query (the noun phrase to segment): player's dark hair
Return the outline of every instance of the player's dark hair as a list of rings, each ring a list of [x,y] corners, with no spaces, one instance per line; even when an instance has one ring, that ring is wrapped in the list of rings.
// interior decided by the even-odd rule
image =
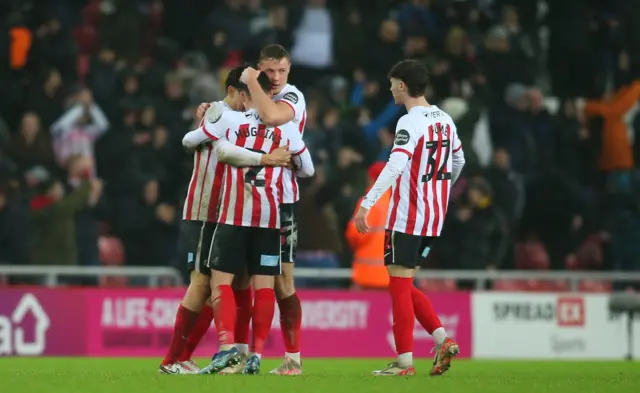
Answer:
[[[272,85],[266,73],[261,72],[258,77],[258,82],[265,93],[269,93]],[[247,85],[241,82],[239,82],[238,92],[239,91],[241,91],[248,95],[250,95],[250,93]]]
[[[239,66],[234,68],[229,72],[225,81],[225,89],[228,89],[229,87],[233,87],[237,89],[240,89],[242,84],[240,81],[240,77],[242,73],[246,67],[248,66],[244,65],[243,66]]]
[[[276,44],[271,44],[266,46],[262,49],[260,53],[259,60],[271,59],[280,60],[284,58],[290,60],[291,58],[289,53],[282,45]]]
[[[388,78],[394,78],[402,81],[407,87],[408,95],[412,97],[419,97],[424,95],[429,82],[427,67],[421,61],[415,60],[403,60],[392,67],[388,74]]]

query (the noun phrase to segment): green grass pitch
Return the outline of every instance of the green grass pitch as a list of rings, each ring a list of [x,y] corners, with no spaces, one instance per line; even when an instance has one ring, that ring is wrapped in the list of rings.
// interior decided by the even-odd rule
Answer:
[[[158,375],[157,370],[159,359],[131,359],[113,358],[109,359],[65,358],[0,358],[0,393],[153,393],[157,392],[180,393],[213,392],[229,393],[240,392],[273,393],[414,393],[501,393],[505,392],[524,393],[586,393],[591,392],[640,393],[640,362],[558,362],[456,360],[447,375],[440,377],[428,377],[430,361],[421,359],[416,365],[418,375],[411,377],[372,377],[369,372],[385,365],[383,360],[335,359],[308,359],[304,361],[305,375],[293,377],[261,375],[255,376],[212,376],[188,375],[180,376]],[[265,359],[261,369],[266,372],[277,365],[279,359]]]

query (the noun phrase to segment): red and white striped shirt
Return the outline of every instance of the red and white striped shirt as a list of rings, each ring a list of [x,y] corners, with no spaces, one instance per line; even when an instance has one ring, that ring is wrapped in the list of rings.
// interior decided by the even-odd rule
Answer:
[[[435,106],[414,107],[398,121],[393,149],[389,161],[362,203],[363,207],[370,208],[390,186],[394,187],[390,203],[386,229],[407,234],[425,237],[439,236],[443,225],[447,210],[451,185],[457,178],[464,164],[464,156],[461,143],[458,137],[455,125],[450,116]]]
[[[259,166],[239,168],[224,164],[224,177],[218,222],[236,226],[271,228],[280,228],[279,204],[281,200],[282,176],[283,169],[279,167],[263,167]],[[212,140],[225,139],[237,146],[265,154],[270,153],[279,147],[288,145],[293,154],[299,154],[307,150],[301,139],[288,139],[280,128],[265,126],[256,110],[250,110],[246,112],[223,111],[218,119],[207,119],[202,129]]]
[[[284,102],[290,106],[294,112],[294,119],[281,128],[288,130],[297,130],[302,137],[306,121],[306,103],[303,95],[294,85],[288,84],[277,94],[272,98],[276,102]],[[290,170],[285,168],[283,171],[283,182],[282,203],[290,204],[299,201],[299,190],[296,175]]]
[[[209,142],[201,145],[197,147],[194,153],[194,166],[185,201],[183,208],[182,220],[187,220],[216,222],[223,178],[224,176],[224,165],[218,162],[218,158],[215,150],[213,144]],[[223,100],[211,104],[218,107],[220,111],[232,111]],[[201,120],[200,126],[204,125],[204,120]]]

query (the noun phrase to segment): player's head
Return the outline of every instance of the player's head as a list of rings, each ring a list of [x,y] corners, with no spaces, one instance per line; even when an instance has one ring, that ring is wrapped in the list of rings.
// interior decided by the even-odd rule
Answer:
[[[425,95],[425,91],[428,85],[428,71],[426,66],[421,62],[417,60],[403,60],[392,67],[388,75],[391,83],[391,91],[396,104],[404,104],[407,98],[417,98]]]
[[[243,110],[243,103],[240,94],[239,90],[243,85],[240,81],[240,77],[246,66],[239,66],[232,69],[227,76],[225,83],[225,87],[227,92],[227,104],[234,110],[239,111]]]
[[[238,92],[244,109],[248,109],[252,107],[251,95],[248,88],[246,84],[239,82]],[[258,79],[257,79],[262,89],[267,95],[271,95],[271,82],[268,76],[264,72],[260,72]]]
[[[279,93],[287,83],[291,65],[290,56],[287,50],[282,46],[278,44],[273,44],[266,46],[261,50],[259,60],[259,69],[269,77],[272,85],[272,89],[274,93]]]

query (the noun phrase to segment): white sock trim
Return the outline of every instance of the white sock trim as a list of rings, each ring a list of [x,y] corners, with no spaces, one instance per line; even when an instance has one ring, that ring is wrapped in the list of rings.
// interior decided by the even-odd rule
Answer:
[[[291,353],[285,352],[285,357],[289,357],[290,358],[298,363],[302,362],[301,361],[300,352],[295,353]]]
[[[433,331],[432,335],[437,345],[441,345],[445,340],[447,338],[447,334],[444,328],[442,327],[441,327]]]
[[[413,365],[413,356],[412,352],[407,352],[405,353],[399,354],[397,360],[398,366],[403,367],[409,367]]]

